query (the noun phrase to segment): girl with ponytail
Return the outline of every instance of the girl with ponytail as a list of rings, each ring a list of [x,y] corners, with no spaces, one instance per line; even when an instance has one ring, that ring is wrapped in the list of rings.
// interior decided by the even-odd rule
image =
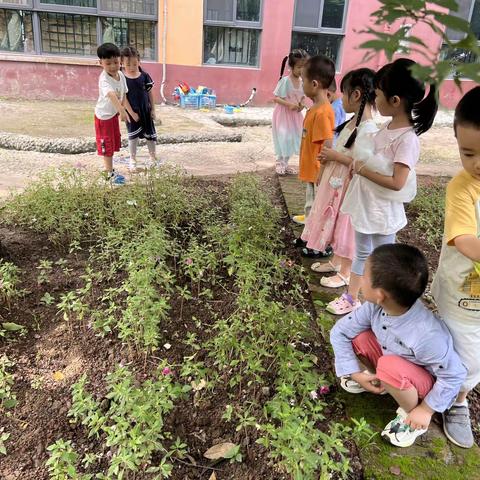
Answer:
[[[308,54],[303,50],[293,50],[293,51],[283,59],[280,74],[280,78],[274,93],[275,97],[274,99],[275,107],[272,122],[272,132],[276,158],[276,170],[279,175],[283,175],[287,173],[292,173],[288,167],[288,162],[291,156],[299,153],[303,124],[303,116],[301,112],[305,108],[303,102],[304,96],[301,74],[303,66],[308,58]],[[287,62],[290,69],[289,75],[284,77],[283,76]]]
[[[341,204],[350,182],[353,159],[353,147],[356,141],[378,130],[372,118],[372,110],[375,100],[374,77],[376,73],[366,67],[347,73],[342,80],[340,88],[343,95],[342,101],[345,112],[354,114],[349,120],[337,127],[336,131],[338,135],[334,149],[323,147],[318,159],[323,166],[323,170],[311,212],[307,219],[301,238],[296,240],[296,245],[305,247],[301,254],[307,255],[311,250],[323,252],[329,244],[336,254],[328,263],[315,262],[311,268],[315,272],[336,274],[329,277],[325,276],[321,278],[321,284],[326,287],[337,288],[348,285],[352,260],[355,249],[354,235],[349,216],[339,212]]]
[[[419,135],[427,131],[431,127],[438,108],[435,86],[430,86],[429,93],[425,97],[425,86],[413,76],[411,69],[416,63],[409,59],[401,58],[381,68],[375,76],[376,105],[381,115],[391,117],[391,121],[387,122],[371,139],[370,145],[364,146],[363,151],[354,152],[354,175],[341,208],[342,213],[350,215],[352,225],[355,231],[355,252],[348,291],[327,306],[327,310],[335,314],[342,315],[350,312],[361,305],[358,299],[366,259],[377,246],[395,242],[397,232],[407,224],[404,204],[412,201],[416,194],[416,180],[415,167],[419,159]]]

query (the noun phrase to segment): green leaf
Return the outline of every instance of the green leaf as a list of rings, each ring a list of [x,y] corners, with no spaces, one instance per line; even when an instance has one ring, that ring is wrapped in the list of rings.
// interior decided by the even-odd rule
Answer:
[[[462,18],[456,16],[438,12],[433,13],[436,20],[447,27],[452,29],[456,31],[459,31],[467,33],[471,33],[470,23],[466,20]]]
[[[2,323],[3,330],[4,329],[8,331],[17,331],[25,329],[26,328],[22,325],[17,324],[12,322],[6,322]]]
[[[437,5],[444,8],[448,8],[449,10],[457,12],[459,8],[459,7],[458,3],[454,0],[437,0],[428,3],[431,3],[435,5]]]

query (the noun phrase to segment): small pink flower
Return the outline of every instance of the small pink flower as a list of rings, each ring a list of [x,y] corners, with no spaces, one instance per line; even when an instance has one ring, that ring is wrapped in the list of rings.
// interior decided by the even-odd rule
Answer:
[[[168,367],[164,367],[162,371],[162,375],[168,375],[172,374],[172,372],[170,368]]]
[[[330,387],[327,385],[322,385],[319,389],[319,393],[322,395],[329,394],[330,392]]]
[[[190,266],[194,263],[193,262],[192,258],[188,258],[185,260],[185,264],[189,266]]]
[[[289,260],[288,259],[287,264],[289,267],[293,267],[295,264],[296,263],[292,260]]]
[[[284,260],[281,260],[279,263],[280,267],[282,268],[286,268],[287,264],[288,263]]]

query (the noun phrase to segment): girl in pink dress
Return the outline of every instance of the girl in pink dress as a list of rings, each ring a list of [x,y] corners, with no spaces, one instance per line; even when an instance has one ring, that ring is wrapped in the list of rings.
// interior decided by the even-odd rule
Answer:
[[[287,173],[292,173],[288,167],[288,162],[291,156],[299,153],[303,126],[303,116],[302,111],[305,107],[303,101],[305,97],[301,77],[302,69],[309,55],[303,50],[293,50],[290,54],[283,59],[279,80],[276,88],[274,92],[275,97],[274,99],[275,107],[272,120],[272,132],[276,158],[276,171],[279,175],[283,175]],[[290,74],[284,78],[283,75],[287,61],[290,68]]]
[[[306,243],[306,248],[324,252],[328,245],[332,245],[335,255],[328,263],[316,262],[311,267],[313,271],[324,273],[335,272],[334,276],[321,278],[321,285],[332,288],[338,288],[349,284],[351,265],[355,250],[354,233],[349,216],[342,214],[339,210],[351,179],[351,168],[353,160],[352,148],[357,138],[359,139],[378,130],[372,118],[372,109],[375,103],[374,71],[367,68],[361,68],[347,73],[341,82],[342,102],[346,113],[354,113],[353,117],[337,128],[338,137],[334,149],[323,147],[319,159],[323,167],[314,203],[300,239]]]

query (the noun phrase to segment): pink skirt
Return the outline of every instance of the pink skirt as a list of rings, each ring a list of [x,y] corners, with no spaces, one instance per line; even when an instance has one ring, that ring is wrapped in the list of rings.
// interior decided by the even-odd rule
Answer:
[[[319,185],[316,191],[315,200],[301,236],[302,240],[307,241],[307,247],[319,251],[324,251],[328,245],[331,245],[336,255],[353,260],[355,249],[354,231],[349,216],[340,212],[340,207],[351,179],[349,168],[336,162],[329,162],[325,168]]]

